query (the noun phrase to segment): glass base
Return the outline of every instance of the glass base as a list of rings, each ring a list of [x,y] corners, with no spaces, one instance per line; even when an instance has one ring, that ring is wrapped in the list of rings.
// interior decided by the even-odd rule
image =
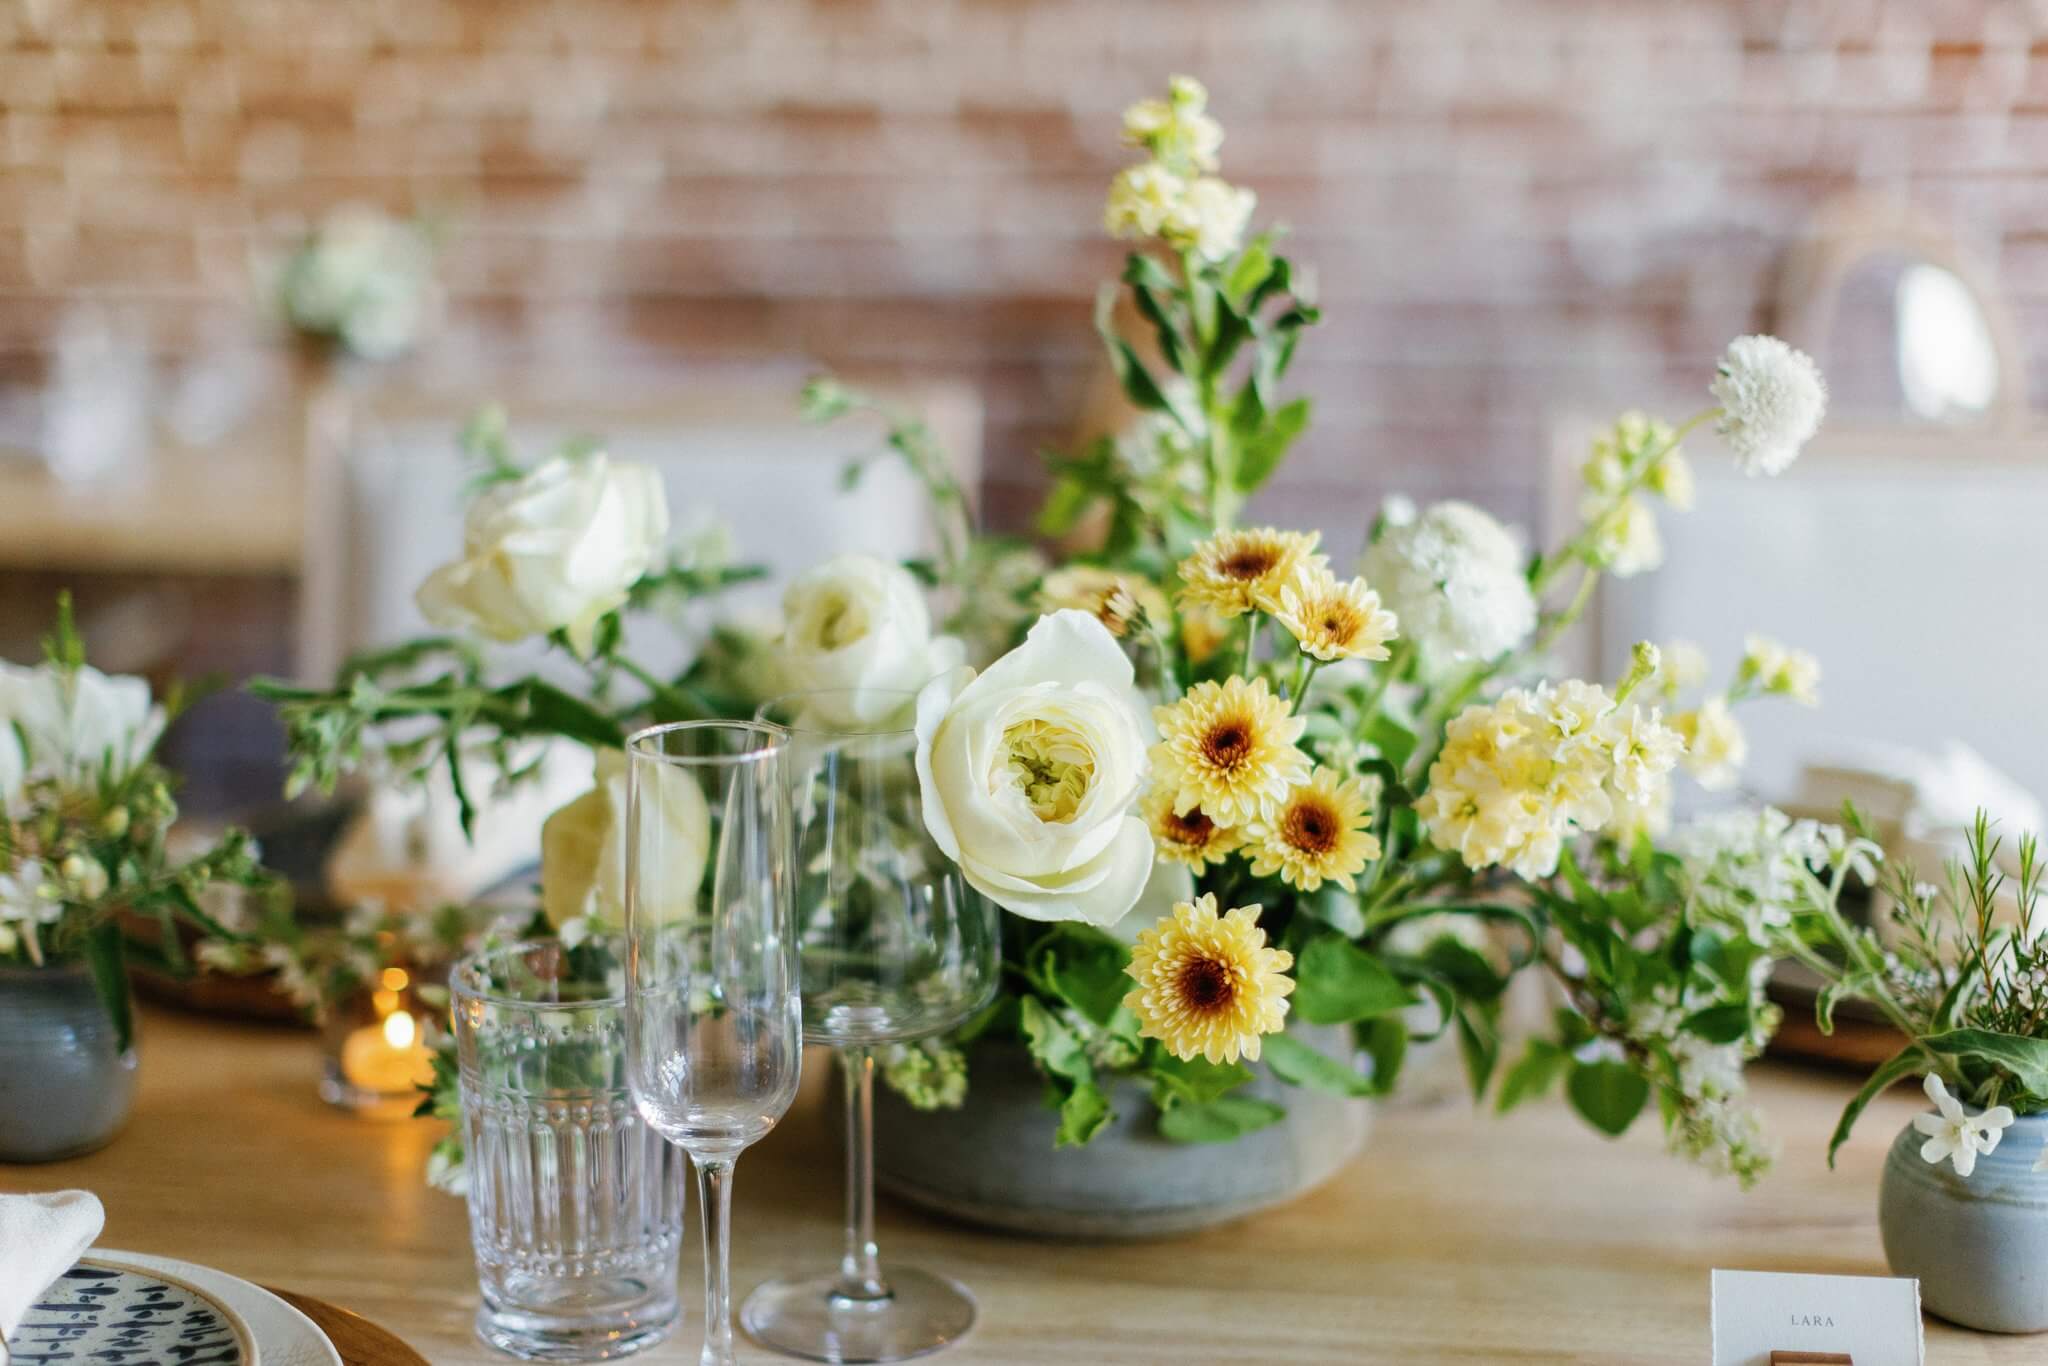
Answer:
[[[475,1319],[475,1335],[490,1348],[523,1360],[549,1362],[591,1362],[627,1356],[659,1344],[672,1334],[682,1317],[672,1286],[623,1311],[615,1309],[578,1312],[573,1305],[563,1305],[558,1313],[499,1305],[494,1309],[487,1296]]]
[[[790,1356],[828,1363],[888,1363],[919,1357],[958,1342],[971,1330],[978,1312],[972,1293],[956,1281],[913,1269],[884,1268],[891,1295],[879,1300],[856,1300],[838,1294],[839,1278],[835,1275],[770,1282],[752,1292],[741,1311],[741,1322],[748,1335],[761,1345]]]

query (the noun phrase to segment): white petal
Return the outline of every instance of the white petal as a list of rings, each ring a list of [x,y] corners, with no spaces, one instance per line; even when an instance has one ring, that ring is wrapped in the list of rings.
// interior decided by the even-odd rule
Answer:
[[[2000,1105],[1986,1110],[1977,1117],[1977,1121],[1981,1126],[1994,1130],[2002,1130],[2014,1122],[2015,1114],[2008,1106]]]
[[[1972,1174],[1976,1163],[1977,1151],[1973,1145],[1965,1144],[1956,1148],[1952,1156],[1952,1164],[1958,1176],[1966,1178]]]
[[[1949,1156],[1956,1148],[1945,1134],[1929,1137],[1919,1150],[1922,1160],[1931,1164],[1937,1164]]]
[[[1921,1113],[1912,1117],[1912,1126],[1921,1134],[1931,1136],[1947,1132],[1949,1126],[1941,1117],[1933,1114]]]

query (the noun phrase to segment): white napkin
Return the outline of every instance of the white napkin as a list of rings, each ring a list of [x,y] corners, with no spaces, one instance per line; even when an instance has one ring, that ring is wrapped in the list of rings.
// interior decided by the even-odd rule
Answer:
[[[38,1195],[0,1195],[0,1366],[10,1360],[5,1340],[16,1331],[30,1307],[48,1286],[73,1266],[100,1234],[105,1218],[101,1201],[88,1191],[72,1190]]]

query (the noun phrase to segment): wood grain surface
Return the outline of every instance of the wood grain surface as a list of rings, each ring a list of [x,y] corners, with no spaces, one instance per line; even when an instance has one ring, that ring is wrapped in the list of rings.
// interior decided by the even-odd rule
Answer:
[[[356,1314],[312,1297],[276,1287],[265,1287],[298,1309],[316,1324],[334,1346],[345,1366],[428,1366],[427,1360],[388,1330]]]
[[[965,1366],[1016,1366],[1053,1361],[1173,1366],[1258,1363],[1705,1362],[1708,1350],[1708,1270],[1719,1267],[1845,1274],[1886,1273],[1874,1215],[1882,1153],[1919,1098],[1901,1091],[1875,1103],[1830,1173],[1823,1146],[1853,1079],[1765,1065],[1755,1088],[1785,1151],[1777,1172],[1752,1193],[1666,1158],[1652,1123],[1617,1143],[1601,1140],[1555,1103],[1497,1119],[1463,1104],[1381,1108],[1366,1152],[1338,1181],[1296,1204],[1233,1227],[1151,1244],[1090,1246],[989,1235],[883,1203],[880,1240],[886,1257],[957,1275],[979,1295],[983,1319],[971,1339],[943,1359]],[[395,1332],[436,1366],[503,1362],[471,1338],[476,1291],[462,1202],[426,1188],[419,1175],[438,1128],[426,1122],[368,1123],[327,1108],[315,1097],[316,1045],[304,1034],[147,1010],[144,1015],[142,1093],[130,1128],[105,1152],[63,1164],[0,1168],[0,1190],[92,1189],[107,1203],[106,1244],[191,1259],[352,1310]],[[777,1273],[825,1268],[838,1254],[839,1168],[818,1065],[788,1122],[738,1164],[733,1277],[741,1292]],[[1945,1366],[2042,1361],[2048,1342],[1973,1334],[1930,1320],[1927,1359]],[[692,1247],[683,1264],[689,1320],[647,1363],[693,1362],[698,1349],[698,1263]],[[744,1347],[749,1362],[780,1360]]]

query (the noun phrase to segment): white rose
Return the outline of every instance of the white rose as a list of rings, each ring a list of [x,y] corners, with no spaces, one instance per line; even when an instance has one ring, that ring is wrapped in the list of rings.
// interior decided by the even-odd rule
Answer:
[[[578,653],[588,652],[596,622],[626,601],[631,586],[651,567],[670,523],[661,479],[652,468],[595,454],[550,459],[518,479],[488,488],[472,505],[466,517],[463,558],[434,570],[418,590],[417,603],[428,621],[445,629],[473,630],[505,643],[562,629]]]
[[[1132,666],[1104,625],[1085,612],[1064,610],[1039,618],[1025,641],[978,676],[965,667],[931,681],[917,699],[917,761],[924,817],[932,836],[975,888],[1017,915],[1040,921],[1079,920],[1105,927],[1116,924],[1137,900],[1152,870],[1155,850],[1148,829],[1131,811],[1145,780],[1151,728],[1133,684]]]
[[[844,695],[821,706],[826,719],[838,724],[879,722],[901,704],[892,694],[915,692],[941,673],[960,665],[964,652],[957,638],[933,636],[931,618],[919,583],[906,569],[870,556],[854,554],[837,557],[800,574],[785,590],[783,605],[786,620],[780,653],[779,682],[794,692],[832,691]]]
[[[551,926],[558,929],[581,917],[618,929],[625,924],[628,760],[621,750],[601,750],[595,758],[595,787],[555,811],[541,828],[542,906]],[[692,907],[710,856],[709,808],[695,778],[667,764],[645,764],[641,775],[647,786],[641,800],[659,804],[663,835],[661,877],[650,891],[659,897],[663,909]]]
[[[47,774],[73,786],[96,782],[103,774],[122,779],[148,757],[162,733],[167,717],[154,702],[147,681],[135,676],[110,676],[83,664],[72,670],[47,664],[32,669],[0,663],[0,723],[17,730],[25,752],[14,760],[26,774]],[[0,795],[9,792],[7,755],[0,753]],[[25,774],[15,773],[15,787]]]

